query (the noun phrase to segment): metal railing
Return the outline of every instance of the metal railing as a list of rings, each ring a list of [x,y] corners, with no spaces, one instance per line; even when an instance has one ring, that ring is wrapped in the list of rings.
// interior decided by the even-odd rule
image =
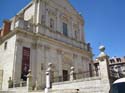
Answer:
[[[20,81],[19,83],[11,81],[13,82],[9,83],[9,86],[7,87],[12,88],[19,87],[23,87],[27,86],[27,85],[26,81]]]
[[[77,73],[74,73],[74,80],[83,79],[91,77],[95,77],[100,75],[99,74],[95,74],[98,72],[94,70],[90,72],[91,71],[89,71]],[[70,79],[70,75],[69,74],[65,76],[60,76],[54,77],[52,78],[52,82],[58,82],[69,81]]]

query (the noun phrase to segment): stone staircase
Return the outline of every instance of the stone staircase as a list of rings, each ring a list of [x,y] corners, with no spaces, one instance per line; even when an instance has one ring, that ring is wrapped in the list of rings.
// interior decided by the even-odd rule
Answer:
[[[101,83],[101,79],[98,77],[92,77],[94,78],[89,78],[77,80],[71,81],[62,82],[54,83],[52,89],[49,89],[49,93],[104,93],[103,90],[102,84]],[[10,89],[7,91],[1,91],[0,93],[44,93],[44,89],[43,91],[33,91],[29,92],[27,91],[27,87],[22,87],[20,88],[14,88]]]

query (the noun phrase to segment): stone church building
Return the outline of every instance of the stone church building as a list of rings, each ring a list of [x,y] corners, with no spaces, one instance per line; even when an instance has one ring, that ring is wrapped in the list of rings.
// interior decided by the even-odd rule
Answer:
[[[9,20],[4,20],[3,26],[0,32],[0,85],[1,89],[6,90],[8,89],[8,80],[11,79],[14,83],[15,84],[19,84],[21,80],[22,81],[26,81],[27,79],[28,70],[31,69],[31,71],[33,79],[33,85],[37,81],[39,89],[41,89],[45,88],[45,74],[47,67],[48,63],[52,63],[52,69],[54,81],[65,81],[69,80],[70,67],[74,67],[76,73],[89,72],[85,75],[87,76],[91,76],[92,58],[92,53],[91,48],[89,43],[86,43],[85,39],[84,28],[84,20],[82,16],[77,12],[69,2],[68,0],[32,0],[31,2],[12,18]]]

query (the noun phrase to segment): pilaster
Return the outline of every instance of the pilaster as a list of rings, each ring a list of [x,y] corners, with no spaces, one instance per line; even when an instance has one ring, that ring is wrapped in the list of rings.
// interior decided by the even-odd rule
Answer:
[[[59,49],[57,50],[58,62],[59,74],[59,76],[62,76],[63,72],[62,74],[62,50]]]

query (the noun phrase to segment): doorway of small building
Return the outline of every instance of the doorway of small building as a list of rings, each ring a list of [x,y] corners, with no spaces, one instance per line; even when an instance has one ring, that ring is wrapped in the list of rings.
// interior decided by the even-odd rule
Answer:
[[[63,70],[63,81],[68,81],[68,70]]]

